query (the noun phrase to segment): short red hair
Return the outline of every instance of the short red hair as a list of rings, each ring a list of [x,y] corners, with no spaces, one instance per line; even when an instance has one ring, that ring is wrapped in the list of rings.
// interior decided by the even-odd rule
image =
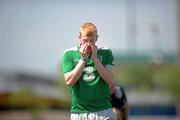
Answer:
[[[88,22],[89,23],[85,23],[81,25],[80,30],[80,38],[82,35],[91,36],[95,34],[97,35],[97,30],[96,26],[92,23]]]

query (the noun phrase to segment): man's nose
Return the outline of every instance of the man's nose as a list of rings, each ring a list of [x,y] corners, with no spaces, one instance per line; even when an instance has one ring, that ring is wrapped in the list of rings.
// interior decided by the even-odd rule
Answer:
[[[90,40],[89,42],[88,40],[87,45],[90,46],[91,44]]]

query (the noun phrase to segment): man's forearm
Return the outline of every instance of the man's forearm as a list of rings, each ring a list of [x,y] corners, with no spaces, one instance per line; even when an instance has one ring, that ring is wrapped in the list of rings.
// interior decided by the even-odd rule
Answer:
[[[115,84],[113,82],[114,77],[113,79],[113,72],[109,70],[105,67],[104,67],[98,58],[94,58],[94,63],[96,67],[98,72],[103,79],[104,80],[110,85],[111,85]]]
[[[85,66],[85,62],[83,60],[79,60],[78,64],[76,66],[73,70],[69,72],[64,75],[65,76],[65,80],[67,85],[70,86],[74,85],[79,79],[82,73]]]

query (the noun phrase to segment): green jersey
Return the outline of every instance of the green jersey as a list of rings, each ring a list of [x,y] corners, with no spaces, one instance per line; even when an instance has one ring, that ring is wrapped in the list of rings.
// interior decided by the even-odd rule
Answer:
[[[106,109],[111,108],[111,105],[110,92],[108,84],[102,79],[97,70],[91,58],[87,61],[82,74],[79,80],[70,88],[71,94],[72,99],[71,112],[76,112],[80,113],[85,112],[94,112]],[[63,70],[64,74],[69,72],[73,70],[77,64],[80,59],[80,53],[79,51],[80,47],[78,46],[73,48],[72,48],[65,51],[63,57]],[[110,49],[104,48],[99,48],[97,52],[97,55],[99,59],[104,66],[112,66],[113,64],[113,57],[112,52]]]

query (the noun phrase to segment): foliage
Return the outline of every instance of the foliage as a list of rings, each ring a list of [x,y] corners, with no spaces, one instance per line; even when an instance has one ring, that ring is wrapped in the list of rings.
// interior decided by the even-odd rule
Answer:
[[[176,65],[166,65],[160,72],[160,73],[158,77],[159,81],[161,81],[162,85],[164,86],[165,90],[171,94],[175,100],[180,100],[180,91],[179,93],[180,89],[180,66]]]
[[[140,88],[145,88],[149,89],[153,87],[154,83],[153,82],[153,67],[151,65],[143,64],[126,64],[118,66],[116,70],[115,71],[115,76],[116,80],[120,82],[120,84],[127,85],[125,86],[129,85],[136,86],[136,87],[142,89]]]
[[[41,112],[47,109],[48,108],[48,104],[46,100],[45,102],[45,99],[38,98],[33,92],[32,88],[28,87],[23,87],[25,88],[19,91],[15,93],[17,94],[13,94],[9,96],[9,99],[10,105],[16,107],[21,108],[25,108],[31,111],[32,115],[34,120],[40,120],[40,112]]]
[[[122,64],[117,66],[116,65],[115,74],[115,78],[118,83],[124,86],[130,86],[130,88],[134,88],[143,91],[147,91],[145,90],[151,91],[155,91],[160,90],[160,92],[164,92],[164,90],[172,95],[175,100],[180,100],[180,77],[180,66],[173,64],[165,64],[162,66],[160,66],[158,67],[151,64]]]
[[[19,91],[15,93],[17,94],[12,94],[9,98],[10,103],[13,107],[14,106],[26,107],[30,109],[43,108],[43,109],[48,107],[48,106],[47,102],[43,99],[38,98],[34,93],[33,94],[32,88],[28,87],[23,87],[25,88]]]

